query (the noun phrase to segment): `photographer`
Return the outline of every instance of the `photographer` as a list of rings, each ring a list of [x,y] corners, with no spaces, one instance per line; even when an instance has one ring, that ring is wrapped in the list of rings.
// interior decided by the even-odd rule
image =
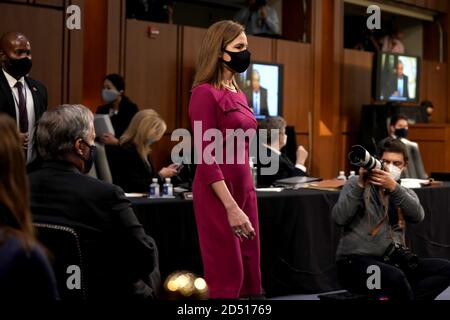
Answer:
[[[424,218],[424,211],[415,192],[402,187],[398,182],[408,160],[404,144],[400,141],[395,139],[388,139],[380,150],[380,158],[383,164],[384,170],[376,169],[368,170],[361,168],[358,177],[352,178],[344,187],[332,212],[333,219],[339,225],[345,228],[337,250],[337,270],[340,283],[348,290],[357,293],[369,294],[374,297],[387,297],[392,300],[431,300],[435,298],[450,285],[450,261],[437,259],[420,259],[406,248],[404,239],[405,229],[405,222],[414,223],[420,223]],[[367,283],[371,273],[367,271],[369,266],[379,266],[381,288],[374,290],[370,290]]]
[[[280,28],[278,15],[276,10],[268,5],[266,0],[248,0],[248,7],[242,9],[235,15],[234,20],[238,22],[244,26],[246,31],[247,35],[253,35],[268,36],[272,37],[280,35]]]

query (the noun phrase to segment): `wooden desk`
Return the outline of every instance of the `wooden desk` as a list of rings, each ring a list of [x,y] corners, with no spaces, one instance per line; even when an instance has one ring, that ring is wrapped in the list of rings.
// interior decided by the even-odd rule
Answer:
[[[450,124],[416,124],[409,127],[409,134],[408,139],[418,143],[426,172],[430,175],[433,172],[450,172]]]

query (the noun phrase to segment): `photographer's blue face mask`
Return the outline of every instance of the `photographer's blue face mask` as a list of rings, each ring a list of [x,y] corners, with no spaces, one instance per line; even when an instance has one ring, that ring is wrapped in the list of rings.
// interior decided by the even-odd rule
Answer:
[[[407,131],[410,131],[406,128],[402,128],[400,129],[396,129],[394,134],[399,138],[407,138],[409,132]]]

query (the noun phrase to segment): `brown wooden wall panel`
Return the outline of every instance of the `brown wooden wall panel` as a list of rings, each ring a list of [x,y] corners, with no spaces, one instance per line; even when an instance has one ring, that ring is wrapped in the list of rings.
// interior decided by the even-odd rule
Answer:
[[[187,129],[189,126],[188,110],[191,90],[195,73],[196,62],[199,49],[207,29],[189,27],[184,26],[183,29],[183,36],[181,76],[181,117],[180,126]]]
[[[358,134],[360,126],[360,118],[362,106],[371,102],[372,71],[373,65],[373,54],[368,52],[345,49],[344,52],[344,58],[343,67],[341,71],[341,116],[340,120],[342,133],[340,138],[341,154],[339,161],[339,170],[345,170],[348,174],[350,167],[347,159],[347,155],[352,145],[358,144]]]
[[[177,36],[177,26],[157,23],[133,20],[127,20],[126,44],[125,59],[125,76],[127,84],[127,93],[131,99],[137,103],[141,109],[153,108],[164,118],[167,123],[169,132],[176,128],[177,106],[177,45],[178,41]],[[160,32],[155,38],[148,37],[148,29],[150,25],[155,28]]]
[[[65,0],[35,0],[34,2],[39,5],[47,5],[52,6],[61,7],[65,5]]]
[[[311,45],[281,40],[277,41],[276,58],[276,62],[284,65],[284,79],[283,83],[284,87],[283,98],[283,113],[285,118],[289,125],[294,125],[297,133],[307,133],[310,131],[308,127],[308,115],[312,108],[312,80],[313,74],[311,54]]]
[[[273,62],[275,54],[274,53],[274,44],[275,40],[267,38],[261,37],[252,36],[248,36],[249,51],[252,53],[252,57],[251,57],[253,61],[268,62]]]
[[[45,84],[48,90],[49,98],[49,107],[62,103],[63,63],[63,34],[64,32],[62,11],[51,9],[20,5],[0,3],[0,10],[1,14],[0,25],[0,34],[7,30],[14,31],[19,31],[25,34],[31,42],[33,59],[33,68],[31,72],[31,76]]]
[[[359,129],[360,116],[363,105],[371,103],[372,72],[373,66],[373,54],[368,52],[345,49],[344,52],[344,64],[342,70],[342,75],[341,86],[342,90],[341,95],[341,116],[342,132],[346,133],[357,132]]]
[[[421,124],[419,125],[410,126],[410,139],[418,143],[426,172],[429,174],[433,172],[450,172],[450,148],[448,148],[450,141],[450,126],[448,125]]]
[[[447,122],[448,114],[448,81],[447,79],[448,75],[447,64],[441,64],[424,60],[422,64],[422,71],[421,100],[431,100],[435,106],[435,111],[432,117],[432,121],[436,123],[443,123]]]

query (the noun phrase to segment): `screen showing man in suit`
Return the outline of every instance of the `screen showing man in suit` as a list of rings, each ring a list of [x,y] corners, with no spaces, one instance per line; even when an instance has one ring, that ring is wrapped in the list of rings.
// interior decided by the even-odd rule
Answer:
[[[383,52],[381,61],[382,65],[380,84],[382,89],[381,96],[381,100],[398,101],[412,101],[416,100],[418,93],[417,94],[418,84],[418,58],[384,53]]]
[[[249,107],[254,111],[256,118],[263,119],[269,116],[276,116],[280,115],[279,105],[280,79],[280,65],[259,64],[255,63],[250,66],[246,73],[241,74],[240,79],[243,85],[243,90],[246,94]]]

